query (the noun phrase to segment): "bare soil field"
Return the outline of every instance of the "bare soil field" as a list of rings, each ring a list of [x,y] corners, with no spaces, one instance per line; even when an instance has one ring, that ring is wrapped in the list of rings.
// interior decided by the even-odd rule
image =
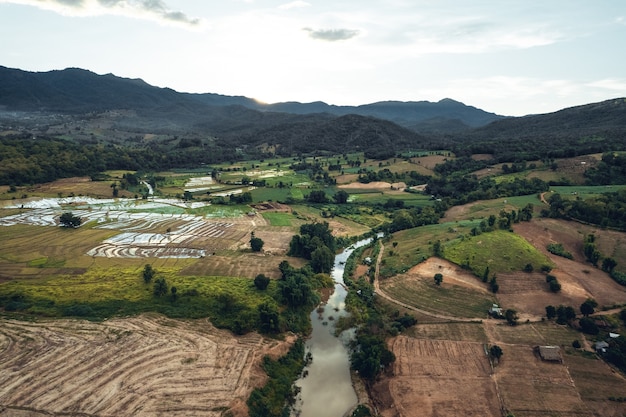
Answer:
[[[390,348],[396,355],[392,377],[383,379],[375,384],[373,388],[379,411],[383,417],[471,416],[484,417],[501,415],[495,384],[490,376],[491,368],[481,343],[438,340],[424,340],[398,336],[390,341]]]
[[[517,417],[543,417],[549,415],[556,415],[564,417],[575,416],[587,416],[594,415],[582,401],[566,366],[562,364],[543,361],[535,354],[530,346],[516,346],[502,345],[503,354],[502,359],[495,369],[495,377],[504,403],[507,409]]]
[[[565,355],[564,360],[566,365],[582,399],[587,405],[597,415],[605,417],[620,417],[626,415],[626,402],[609,401],[609,397],[622,397],[626,389],[626,378],[621,374],[617,372],[607,364],[601,361],[584,357],[578,354]]]
[[[258,365],[263,353],[285,353],[287,342],[269,341],[256,334],[235,338],[230,333],[216,329],[206,320],[190,321],[177,321],[154,315],[139,317],[109,320],[101,323],[69,320],[26,322],[0,319],[0,416],[86,415],[117,416],[221,416],[228,409],[236,416],[246,415],[245,401],[254,387],[264,382],[264,376]]]
[[[408,274],[432,281],[435,274],[440,273],[444,276],[442,287],[455,285],[467,288],[475,289],[482,292],[489,292],[486,284],[482,282],[473,274],[453,263],[443,259],[435,257],[430,257],[425,261],[415,266],[408,271]]]
[[[24,192],[31,195],[52,196],[56,196],[60,193],[65,196],[71,193],[77,195],[87,195],[95,197],[106,198],[112,197],[112,190],[110,186],[110,182],[104,181],[93,181],[88,177],[74,177],[57,180],[49,183],[37,184],[37,185],[19,188],[20,193]],[[119,197],[131,197],[135,194],[126,190],[118,189]]]
[[[395,191],[399,193],[403,193],[403,191],[406,187],[406,184],[403,182],[396,183],[392,183],[381,181],[373,181],[375,182],[366,183],[354,182],[347,184],[341,185],[337,187],[341,189],[352,190],[383,190],[391,192]]]
[[[538,302],[550,299],[552,305],[567,304],[578,306],[587,298],[592,297],[602,306],[607,306],[626,303],[626,288],[616,283],[604,272],[583,261],[582,246],[584,235],[592,232],[596,234],[598,245],[602,242],[607,252],[611,250],[610,245],[615,250],[616,245],[624,240],[624,233],[594,228],[573,222],[551,219],[535,219],[530,222],[523,222],[515,225],[514,230],[539,250],[547,255],[556,266],[550,273],[558,278],[562,286],[561,292],[557,294],[550,294],[548,299],[533,301],[533,294],[529,294],[528,300],[520,302],[527,304],[523,309],[527,311],[535,311],[539,309]],[[574,261],[549,253],[545,247],[550,243],[561,243],[565,249],[574,255]],[[505,299],[507,291],[507,280],[513,281],[523,279],[522,274],[513,274],[509,277],[498,277]]]

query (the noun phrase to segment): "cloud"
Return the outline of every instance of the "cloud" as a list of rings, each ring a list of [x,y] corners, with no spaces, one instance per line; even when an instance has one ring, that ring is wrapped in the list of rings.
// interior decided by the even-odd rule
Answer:
[[[163,0],[0,0],[0,3],[9,3],[32,6],[51,11],[68,16],[79,16],[79,17],[104,15],[109,14],[142,19],[151,20],[163,24],[174,24],[179,26],[192,27],[197,27],[202,23],[200,19],[190,17],[181,11],[171,10]]]
[[[324,29],[316,30],[309,28],[305,28],[302,30],[309,32],[309,36],[314,39],[332,42],[346,40],[350,39],[357,36],[360,32],[358,30],[346,29]]]
[[[622,79],[614,79],[610,78],[612,79],[607,79],[599,80],[592,82],[588,83],[587,86],[594,88],[609,90],[613,92],[626,95],[626,80]]]
[[[285,10],[287,10],[295,8],[300,8],[307,7],[311,6],[311,4],[305,1],[300,0],[297,0],[278,6],[278,9]]]

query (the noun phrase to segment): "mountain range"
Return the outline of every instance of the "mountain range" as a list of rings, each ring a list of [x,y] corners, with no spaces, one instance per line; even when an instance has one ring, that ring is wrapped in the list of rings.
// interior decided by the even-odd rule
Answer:
[[[457,151],[498,153],[506,151],[510,154],[532,150],[571,146],[592,151],[626,148],[626,99],[621,98],[564,109],[558,112],[520,117],[507,117],[487,112],[451,99],[444,99],[438,102],[418,101],[409,102],[387,101],[355,106],[334,106],[322,102],[304,103],[292,102],[265,104],[244,96],[228,96],[212,93],[199,94],[181,93],[171,89],[152,86],[140,79],[121,78],[111,74],[99,75],[83,69],[73,68],[43,72],[29,72],[0,66],[0,123],[7,124],[12,120],[11,112],[27,113],[31,119],[44,115],[59,114],[78,120],[98,115],[98,120],[109,119],[109,131],[212,137],[225,141],[225,146],[276,146],[286,153],[294,152],[363,150],[374,146],[389,153],[408,148],[430,148],[455,147]]]

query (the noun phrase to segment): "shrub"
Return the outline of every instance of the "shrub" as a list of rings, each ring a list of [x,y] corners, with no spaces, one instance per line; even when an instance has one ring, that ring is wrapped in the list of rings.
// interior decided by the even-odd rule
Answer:
[[[268,286],[270,282],[270,278],[266,276],[263,274],[259,274],[255,277],[254,282],[254,284],[257,289],[261,290],[265,290]]]

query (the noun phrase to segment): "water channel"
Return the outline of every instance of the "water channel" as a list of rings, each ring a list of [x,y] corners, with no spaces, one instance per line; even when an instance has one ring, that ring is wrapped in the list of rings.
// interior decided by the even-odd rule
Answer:
[[[331,275],[335,283],[334,292],[311,313],[312,331],[310,338],[306,341],[306,352],[312,354],[312,363],[305,369],[309,373],[295,382],[301,390],[291,415],[295,417],[341,417],[357,404],[357,397],[351,382],[349,353],[347,345],[354,335],[354,330],[348,330],[341,333],[339,337],[335,337],[335,321],[339,318],[348,314],[345,310],[345,298],[347,294],[343,280],[344,264],[355,248],[369,244],[372,239],[366,239],[356,243],[335,257],[334,265]]]

